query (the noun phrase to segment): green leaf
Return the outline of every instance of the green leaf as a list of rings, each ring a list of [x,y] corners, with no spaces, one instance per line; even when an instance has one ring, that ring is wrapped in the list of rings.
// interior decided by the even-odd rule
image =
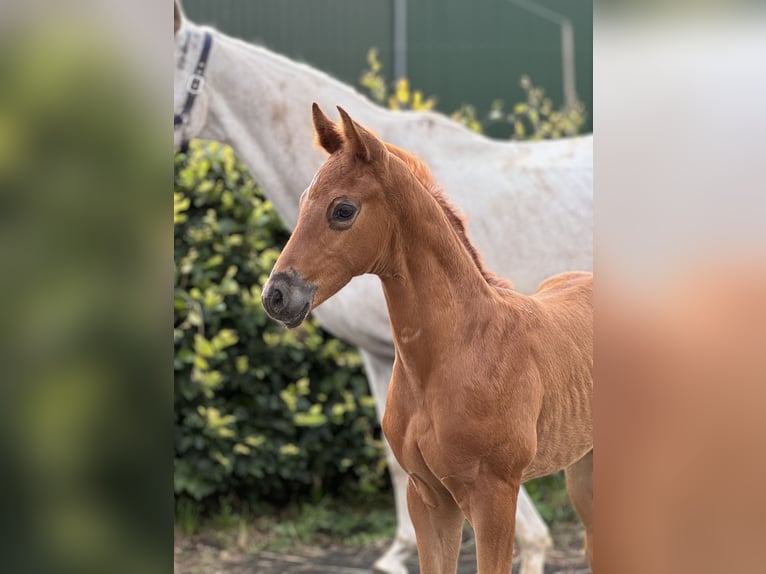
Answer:
[[[299,447],[292,443],[288,443],[280,447],[279,452],[284,455],[289,456],[294,456],[299,455],[301,451]]]
[[[221,329],[212,340],[212,346],[218,351],[237,344],[239,340],[237,333],[232,329]]]
[[[211,342],[206,339],[200,334],[195,334],[194,339],[194,345],[196,353],[204,357],[210,358],[214,356],[215,352],[215,349]]]
[[[314,427],[323,425],[327,422],[327,418],[322,412],[309,412],[307,413],[297,413],[293,416],[293,420],[296,426],[303,427]]]

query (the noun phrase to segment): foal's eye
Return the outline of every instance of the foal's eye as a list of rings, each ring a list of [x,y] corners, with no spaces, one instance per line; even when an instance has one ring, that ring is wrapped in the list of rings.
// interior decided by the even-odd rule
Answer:
[[[333,215],[333,219],[340,222],[344,222],[348,221],[352,219],[356,212],[356,207],[350,204],[346,203],[341,203],[334,208]]]
[[[340,232],[351,228],[360,211],[360,207],[354,204],[353,201],[347,198],[340,198],[328,205],[326,216],[330,228]]]

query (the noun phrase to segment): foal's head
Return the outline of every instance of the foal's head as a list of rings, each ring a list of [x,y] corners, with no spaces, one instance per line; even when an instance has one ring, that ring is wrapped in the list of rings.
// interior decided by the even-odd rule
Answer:
[[[390,165],[395,161],[382,141],[358,124],[340,107],[342,126],[335,125],[314,103],[313,118],[317,141],[330,155],[300,199],[300,211],[297,226],[276,264],[263,291],[262,300],[268,315],[291,328],[300,324],[311,310],[338,291],[355,276],[378,270],[392,235],[391,217],[384,188],[390,176]]]

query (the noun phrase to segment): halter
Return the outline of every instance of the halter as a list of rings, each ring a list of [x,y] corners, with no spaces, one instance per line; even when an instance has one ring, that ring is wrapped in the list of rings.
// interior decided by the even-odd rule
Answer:
[[[198,61],[194,71],[189,79],[187,87],[187,96],[182,111],[178,114],[174,114],[174,130],[180,128],[188,123],[191,111],[197,96],[200,92],[205,82],[204,75],[212,43],[212,36],[210,32],[205,32],[202,50]],[[181,143],[180,151],[184,153],[188,150],[188,139],[184,138]]]

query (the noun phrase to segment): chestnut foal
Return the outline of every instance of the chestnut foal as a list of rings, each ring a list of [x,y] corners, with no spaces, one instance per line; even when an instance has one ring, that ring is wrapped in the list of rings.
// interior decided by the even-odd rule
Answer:
[[[512,566],[515,506],[520,485],[524,481],[566,468],[569,495],[586,528],[587,555],[592,569],[592,303],[592,274],[575,272],[560,274],[544,281],[533,296],[525,296],[487,270],[466,234],[464,222],[435,184],[426,166],[415,156],[383,141],[356,123],[339,107],[343,126],[337,126],[314,105],[313,118],[318,141],[330,156],[301,198],[298,224],[263,289],[263,304],[269,315],[291,328],[298,326],[312,309],[340,290],[354,276],[371,272],[381,278],[390,315],[396,356],[382,427],[394,453],[409,476],[408,505],[415,529],[422,574],[455,572],[465,517],[475,529],[478,566],[480,574],[510,574]]]

